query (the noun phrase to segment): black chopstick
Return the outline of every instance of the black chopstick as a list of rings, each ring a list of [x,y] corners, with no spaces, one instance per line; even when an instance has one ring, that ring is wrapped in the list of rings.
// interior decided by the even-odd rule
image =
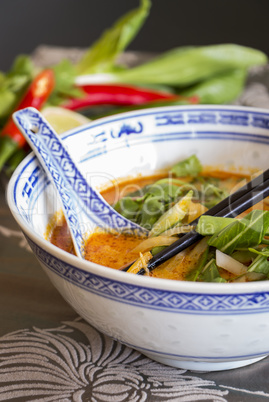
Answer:
[[[203,214],[204,215],[223,217],[235,217],[254,205],[265,198],[269,195],[269,169],[268,169],[248,183],[226,198]],[[176,241],[174,243],[152,257],[147,266],[148,270],[151,271],[155,268],[204,237],[195,231],[191,231]],[[193,226],[197,225],[199,217],[189,224]],[[143,269],[137,272],[137,275],[143,275],[146,271]],[[132,264],[122,269],[126,272]]]

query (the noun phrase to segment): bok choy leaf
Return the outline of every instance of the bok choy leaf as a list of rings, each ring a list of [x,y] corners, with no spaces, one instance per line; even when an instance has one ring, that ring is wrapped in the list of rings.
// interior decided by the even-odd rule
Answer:
[[[158,84],[176,87],[187,87],[195,84],[212,77],[239,69],[247,70],[250,66],[267,64],[267,55],[258,50],[233,44],[216,45],[173,49],[150,61],[141,65],[118,73],[115,79],[124,82],[130,82],[144,84]]]
[[[269,211],[253,210],[243,219],[235,221],[229,225],[223,228],[220,232],[213,235],[209,240],[208,244],[215,247],[221,251],[227,254],[231,254],[235,249],[254,247],[260,244],[268,228],[269,224]]]
[[[207,264],[202,271],[201,275],[200,276],[200,280],[201,280],[205,282],[219,282],[217,283],[228,282],[223,278],[222,278],[219,272],[218,268],[216,264],[216,261],[213,257]]]
[[[269,212],[260,210],[254,210],[247,214],[241,221],[245,221],[247,228],[242,235],[237,245],[237,248],[247,248],[261,243],[269,226]]]
[[[234,218],[230,218],[218,217],[207,215],[202,215],[199,219],[196,229],[197,232],[204,236],[208,236],[213,235],[218,233],[227,226],[236,221],[235,220]]]
[[[268,276],[269,272],[269,262],[267,259],[268,257],[261,254],[262,255],[258,255],[248,268],[248,272],[252,272],[261,273],[267,276]]]
[[[219,232],[215,234],[209,239],[208,243],[209,245],[214,247],[227,254],[230,254],[235,250],[237,243],[238,238],[240,238],[243,231],[244,229],[245,231],[246,225],[240,221],[236,221],[231,224],[225,227]]]
[[[207,104],[219,104],[228,103],[234,99],[238,97],[241,92],[245,82],[247,74],[247,69],[237,69],[219,74],[199,83],[192,86],[191,87],[181,91],[181,95],[188,97],[194,96],[198,96],[200,103]]]

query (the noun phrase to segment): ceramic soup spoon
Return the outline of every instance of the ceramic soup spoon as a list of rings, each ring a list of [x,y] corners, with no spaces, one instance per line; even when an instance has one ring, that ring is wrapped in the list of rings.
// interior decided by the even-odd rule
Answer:
[[[89,227],[93,228],[99,227],[105,230],[121,233],[130,233],[140,236],[144,236],[148,233],[147,230],[125,218],[112,208],[95,189],[90,186],[72,159],[59,137],[42,115],[34,108],[27,108],[14,113],[13,117],[16,124],[25,137],[41,164],[50,180],[53,184],[59,196],[64,214],[71,233],[77,257],[84,258],[84,246],[85,240],[89,234]]]

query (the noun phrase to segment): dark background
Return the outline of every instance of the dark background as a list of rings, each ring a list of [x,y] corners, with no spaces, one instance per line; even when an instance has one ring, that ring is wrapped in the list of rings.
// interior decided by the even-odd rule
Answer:
[[[153,0],[150,15],[136,39],[130,45],[129,50],[155,51],[160,52],[177,46],[188,45],[203,45],[232,42],[257,48],[269,55],[269,43],[268,26],[269,0]],[[0,0],[0,70],[8,70],[15,56],[22,53],[30,54],[38,44],[46,44],[62,46],[88,47],[109,26],[126,11],[138,6],[140,0]]]

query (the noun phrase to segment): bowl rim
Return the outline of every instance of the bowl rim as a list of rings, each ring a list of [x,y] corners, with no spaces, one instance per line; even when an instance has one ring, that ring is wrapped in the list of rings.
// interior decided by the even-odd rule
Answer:
[[[17,211],[13,196],[14,190],[14,185],[18,175],[30,163],[31,159],[38,161],[32,151],[18,166],[11,177],[6,190],[6,199],[11,212],[21,229],[31,240],[48,253],[71,265],[76,269],[102,277],[106,277],[112,280],[138,286],[182,293],[209,294],[213,295],[216,294],[247,294],[269,292],[269,280],[244,283],[212,283],[202,282],[180,281],[143,276],[133,275],[129,275],[124,272],[84,260],[80,260],[77,256],[72,255],[52,244],[41,235],[31,230]],[[149,109],[141,109],[137,111],[131,111],[101,118],[90,122],[84,125],[77,127],[62,134],[61,138],[65,139],[100,124],[112,123],[122,117],[134,117],[138,115],[142,115],[151,114],[155,112],[177,111],[206,110],[204,109],[217,110],[222,110],[244,112],[269,115],[269,110],[266,109],[233,105],[176,105]]]
[[[142,109],[114,114],[114,115],[102,117],[98,119],[90,121],[87,123],[80,126],[76,127],[61,134],[61,138],[64,139],[86,130],[90,127],[91,128],[105,124],[114,122],[122,118],[143,116],[150,115],[153,113],[161,113],[171,111],[179,111],[186,112],[194,110],[199,111],[203,111],[209,109],[213,111],[233,111],[253,113],[257,114],[266,115],[269,117],[269,109],[252,107],[237,105],[208,105],[204,104],[202,105],[178,105],[158,107],[146,109]],[[269,136],[269,130],[268,133]]]

